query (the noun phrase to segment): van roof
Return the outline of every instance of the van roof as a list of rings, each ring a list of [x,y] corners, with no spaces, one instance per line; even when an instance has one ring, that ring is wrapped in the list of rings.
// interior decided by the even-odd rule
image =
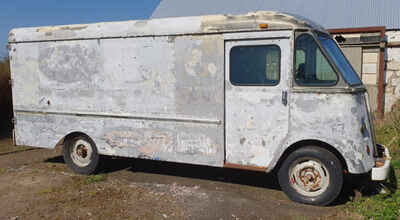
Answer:
[[[49,41],[89,39],[137,37],[150,36],[187,35],[194,34],[221,33],[247,31],[260,31],[277,30],[300,29],[316,29],[323,32],[328,32],[317,24],[299,16],[277,12],[269,11],[261,11],[257,12],[252,12],[242,15],[212,15],[189,17],[178,17],[144,20],[134,20],[128,21],[70,25],[22,28],[12,29],[9,35],[9,43]],[[264,28],[260,28],[259,24],[266,24]]]

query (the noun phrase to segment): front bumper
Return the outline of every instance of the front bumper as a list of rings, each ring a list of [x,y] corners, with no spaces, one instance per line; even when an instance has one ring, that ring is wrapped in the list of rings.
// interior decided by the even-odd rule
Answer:
[[[372,168],[371,177],[372,180],[375,181],[381,181],[385,180],[388,176],[390,168],[390,163],[391,159],[389,151],[385,146],[378,144],[377,145],[378,151],[378,157],[375,158],[375,167]]]

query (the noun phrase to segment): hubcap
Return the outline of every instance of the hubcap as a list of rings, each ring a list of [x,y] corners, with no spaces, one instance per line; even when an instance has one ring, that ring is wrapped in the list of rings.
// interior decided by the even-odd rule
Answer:
[[[330,176],[328,171],[324,164],[317,160],[313,159],[303,159],[305,158],[295,161],[289,170],[289,175],[291,184],[294,189],[301,194],[305,196],[311,197],[320,195],[326,191],[329,185],[329,180]]]
[[[71,153],[70,153],[72,161],[78,166],[83,167],[87,166],[91,162],[91,158],[93,150],[91,144],[84,140],[79,140],[75,142],[73,147]]]

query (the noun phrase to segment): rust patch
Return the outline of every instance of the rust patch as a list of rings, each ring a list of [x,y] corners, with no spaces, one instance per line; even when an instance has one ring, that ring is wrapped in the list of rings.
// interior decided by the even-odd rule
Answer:
[[[265,172],[267,171],[267,167],[252,166],[237,164],[228,163],[224,163],[224,168],[229,168],[245,170],[256,171],[261,172]]]
[[[81,25],[77,26],[67,26],[61,27],[61,30],[80,30],[85,29],[89,26],[87,25]]]
[[[143,137],[135,132],[129,131],[113,131],[111,132],[106,134],[104,138],[105,138],[107,144],[108,144],[112,147],[128,147],[137,146],[138,142],[139,143],[142,138]]]
[[[45,32],[46,36],[49,36],[46,34],[57,31],[70,30],[72,31],[85,29],[89,26],[87,25],[71,25],[69,26],[59,26],[53,27],[55,26],[45,27],[41,27],[36,29],[36,32]]]
[[[237,30],[254,29],[259,30],[259,24],[268,22],[268,30],[274,29],[297,28],[311,28],[316,25],[311,24],[307,21],[287,14],[283,14],[278,12],[267,11],[259,12],[251,12],[247,14],[243,15],[210,15],[202,17],[202,25],[201,27],[203,31],[212,31],[233,30]]]

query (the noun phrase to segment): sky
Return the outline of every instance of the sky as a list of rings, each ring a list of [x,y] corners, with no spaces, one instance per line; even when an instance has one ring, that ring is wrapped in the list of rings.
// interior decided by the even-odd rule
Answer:
[[[11,0],[11,1],[1,1],[0,24],[0,57],[7,56],[7,52],[6,47],[8,39],[8,33],[12,28],[46,26],[55,25],[78,24],[112,21],[117,21],[143,19],[148,19],[161,0],[119,0],[115,1],[107,0],[38,0]]]

